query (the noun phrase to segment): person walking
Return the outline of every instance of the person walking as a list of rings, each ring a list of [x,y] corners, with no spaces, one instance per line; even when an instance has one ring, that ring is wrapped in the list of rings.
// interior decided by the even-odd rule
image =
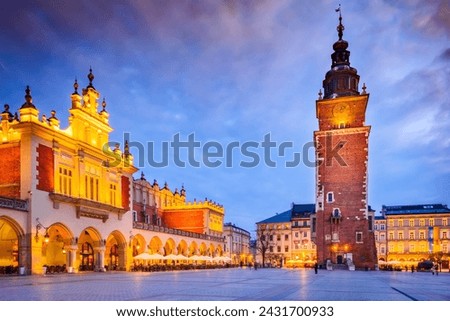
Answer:
[[[318,274],[318,265],[317,261],[314,265],[314,268],[315,274]]]

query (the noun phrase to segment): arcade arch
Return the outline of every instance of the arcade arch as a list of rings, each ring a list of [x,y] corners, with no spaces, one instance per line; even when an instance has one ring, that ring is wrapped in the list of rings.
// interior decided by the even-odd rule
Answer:
[[[19,266],[25,266],[25,255],[21,255],[23,246],[21,245],[24,241],[24,233],[22,229],[18,223],[13,219],[9,217],[5,216],[0,216],[0,268],[1,272],[9,274],[10,273],[16,273]]]
[[[163,250],[162,252],[163,247],[163,243],[159,237],[157,236],[155,236],[151,238],[151,239],[148,246],[149,249],[151,254],[157,254],[155,253],[163,254]]]
[[[107,270],[125,270],[126,264],[126,245],[127,247],[126,239],[120,231],[115,230],[109,234],[105,244],[104,267]]]

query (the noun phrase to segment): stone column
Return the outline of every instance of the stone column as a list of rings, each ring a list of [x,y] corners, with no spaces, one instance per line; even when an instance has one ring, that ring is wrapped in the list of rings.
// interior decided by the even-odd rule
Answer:
[[[74,246],[73,244],[68,247],[67,264],[67,269],[69,273],[74,273],[76,269],[76,255],[78,248],[79,247],[75,244]]]

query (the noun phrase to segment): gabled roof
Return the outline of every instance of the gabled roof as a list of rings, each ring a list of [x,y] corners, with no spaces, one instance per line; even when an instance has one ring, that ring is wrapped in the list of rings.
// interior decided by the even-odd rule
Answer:
[[[383,205],[381,212],[386,215],[407,214],[423,214],[446,213],[450,213],[450,209],[446,205],[440,204],[422,204],[420,205],[403,205],[387,206]]]

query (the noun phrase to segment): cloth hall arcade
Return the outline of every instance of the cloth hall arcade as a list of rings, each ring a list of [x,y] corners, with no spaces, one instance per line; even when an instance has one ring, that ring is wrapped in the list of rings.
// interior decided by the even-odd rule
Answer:
[[[131,270],[135,256],[142,253],[157,254],[164,256],[177,255],[181,258],[203,255],[211,259],[224,256],[223,227],[224,207],[210,200],[187,202],[185,187],[171,191],[167,183],[160,187],[156,180],[151,185],[143,175],[137,180],[132,177],[137,171],[127,144],[110,146],[109,135],[113,129],[109,123],[109,116],[105,99],[100,100],[100,94],[93,85],[94,75],[90,69],[87,87],[79,90],[77,80],[74,84],[74,92],[70,95],[71,105],[69,109],[68,127],[63,130],[54,110],[48,118],[34,105],[30,87],[26,86],[24,103],[14,114],[6,104],[1,115],[0,148],[0,267],[28,274],[42,273],[47,266],[58,267],[67,271],[90,270],[102,271],[106,269]]]

